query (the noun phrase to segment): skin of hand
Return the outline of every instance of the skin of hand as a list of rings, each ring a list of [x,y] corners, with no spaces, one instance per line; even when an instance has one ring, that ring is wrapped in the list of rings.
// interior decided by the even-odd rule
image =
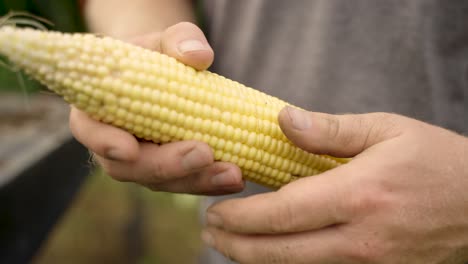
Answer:
[[[280,112],[279,119],[282,130],[291,141],[306,151],[345,157],[355,157],[351,162],[317,176],[306,177],[291,183],[275,192],[260,194],[244,198],[226,200],[213,205],[207,212],[207,226],[202,233],[203,240],[226,256],[241,263],[384,263],[393,264],[404,263],[419,264],[464,263],[468,257],[468,139],[445,129],[395,114],[377,113],[354,115],[332,115],[297,110],[287,107]]]
[[[70,114],[70,128],[75,138],[94,153],[95,158],[107,174],[120,181],[128,181],[135,182],[148,187],[153,190],[172,192],[213,195],[226,194],[241,191],[244,187],[240,169],[235,165],[224,162],[215,162],[212,149],[205,143],[194,141],[183,141],[161,145],[145,142],[140,142],[132,135],[118,128],[91,119],[88,115],[72,106]],[[161,33],[157,32],[135,37],[128,41],[140,46],[167,54],[190,66],[200,70],[208,68],[213,60],[214,54],[203,33],[197,26],[188,22],[182,22],[168,28]]]
[[[85,0],[86,4],[84,6],[83,13],[87,27],[90,31],[112,37],[122,39],[128,39],[128,37],[145,35],[149,32],[162,32],[167,28],[181,21],[196,22],[194,10],[195,10],[194,1],[190,0],[128,0]]]

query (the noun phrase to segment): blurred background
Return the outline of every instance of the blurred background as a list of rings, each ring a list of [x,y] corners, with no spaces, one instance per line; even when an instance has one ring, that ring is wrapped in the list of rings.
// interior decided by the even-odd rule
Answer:
[[[156,193],[132,184],[116,182],[93,166],[89,160],[89,153],[71,137],[68,128],[68,106],[35,82],[7,67],[0,67],[0,263],[196,263],[201,250],[199,218],[198,212],[199,200],[196,196]],[[25,11],[47,19],[54,24],[51,29],[68,32],[87,31],[79,12],[78,1],[70,0],[0,0],[0,12],[2,16],[12,10]]]

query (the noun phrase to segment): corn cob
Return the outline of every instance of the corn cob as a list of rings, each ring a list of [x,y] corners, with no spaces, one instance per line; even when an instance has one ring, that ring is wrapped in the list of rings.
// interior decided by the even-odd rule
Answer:
[[[327,156],[308,153],[294,146],[281,132],[277,119],[278,112],[288,103],[208,71],[198,71],[158,52],[151,51],[114,39],[82,33],[72,34],[7,26],[2,26],[0,30],[0,53],[6,56],[15,65],[78,108],[84,111],[97,120],[122,128],[140,138],[160,143],[192,139],[207,142],[214,150],[215,159],[235,163],[241,168],[244,177],[248,180],[274,188],[278,188],[300,177],[317,174],[342,164],[347,160]]]

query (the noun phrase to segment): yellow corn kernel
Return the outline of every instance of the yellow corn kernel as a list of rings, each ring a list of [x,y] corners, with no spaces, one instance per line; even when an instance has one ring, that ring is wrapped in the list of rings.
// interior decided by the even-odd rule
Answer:
[[[278,112],[288,103],[208,71],[197,71],[163,54],[143,49],[124,42],[108,38],[103,38],[88,34],[66,34],[5,26],[0,28],[0,53],[8,57],[10,61],[76,106],[98,120],[112,124],[140,137],[161,143],[192,139],[203,140],[213,148],[216,159],[237,164],[241,169],[245,178],[254,182],[274,188],[278,188],[298,178],[317,174],[343,164],[349,160],[308,153],[294,146],[282,133],[277,120]]]

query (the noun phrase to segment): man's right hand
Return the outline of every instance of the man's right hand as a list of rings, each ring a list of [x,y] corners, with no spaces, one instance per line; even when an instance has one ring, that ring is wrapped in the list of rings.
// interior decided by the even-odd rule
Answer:
[[[182,141],[160,145],[152,143],[140,142],[132,135],[123,130],[91,119],[87,114],[72,106],[70,114],[70,127],[75,138],[93,152],[96,160],[110,176],[117,180],[135,182],[157,191],[214,195],[228,194],[241,191],[244,187],[240,169],[234,164],[223,162],[215,162],[212,149],[205,143],[194,141]],[[163,32],[152,33],[134,38],[128,41],[137,45],[164,53],[175,58],[180,61],[197,69],[203,70],[209,67],[213,60],[214,54],[203,33],[196,25],[187,22],[183,22],[170,27]]]

